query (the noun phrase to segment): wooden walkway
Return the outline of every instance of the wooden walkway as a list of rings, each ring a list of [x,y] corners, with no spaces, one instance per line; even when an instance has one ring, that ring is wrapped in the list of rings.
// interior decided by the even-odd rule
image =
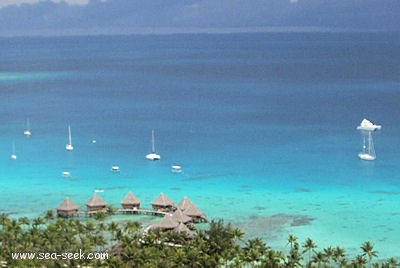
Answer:
[[[170,213],[174,213],[173,212],[155,211],[157,210],[147,209],[124,209],[120,208],[122,209],[116,209],[115,214],[139,214],[144,215],[159,216],[163,216]],[[78,212],[71,215],[69,216],[73,217],[76,216],[80,217],[91,216],[99,212],[102,212],[107,213],[107,211],[78,211]]]
[[[114,215],[129,214],[147,215],[156,216],[166,216],[164,215],[175,213],[172,211],[160,211],[149,209],[127,209],[119,208],[121,209],[116,209]],[[100,211],[79,211],[75,213],[68,216],[69,217],[90,217],[94,215],[99,212],[107,213],[107,211],[106,210],[102,210]],[[198,218],[193,218],[192,220],[194,223],[203,221],[205,222],[209,222],[208,218],[204,215],[203,215]]]
[[[124,213],[141,214],[157,216],[163,216],[170,213],[174,213],[172,212],[167,212],[159,211],[148,209],[117,209],[117,212]]]

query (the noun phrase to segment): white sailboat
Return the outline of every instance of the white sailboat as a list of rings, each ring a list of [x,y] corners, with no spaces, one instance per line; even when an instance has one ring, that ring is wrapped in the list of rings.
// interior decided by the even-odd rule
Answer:
[[[74,148],[72,144],[71,129],[70,124],[68,127],[68,131],[69,137],[68,144],[66,144],[65,149],[69,151],[72,151]]]
[[[172,165],[171,168],[171,172],[174,173],[182,173],[182,167],[178,165]]]
[[[30,124],[29,119],[28,117],[26,124],[26,129],[24,130],[24,134],[26,137],[30,137],[31,135]]]
[[[363,141],[363,145],[362,150],[358,155],[360,159],[365,160],[375,160],[376,158],[376,156],[373,144],[371,131],[367,131],[367,133],[364,133]]]
[[[118,165],[114,165],[111,167],[111,171],[115,172],[119,172],[120,171],[120,167]]]
[[[17,159],[17,156],[15,152],[15,141],[13,141],[12,146],[12,152],[11,159],[15,159],[13,160]]]
[[[371,161],[376,159],[375,149],[374,148],[372,136],[372,132],[381,129],[381,125],[376,125],[372,123],[368,120],[367,119],[363,119],[362,123],[357,128],[357,130],[360,130],[363,136],[363,143],[362,150],[358,155],[360,159],[365,160]]]
[[[155,161],[156,160],[160,160],[160,155],[156,154],[155,148],[154,135],[154,130],[152,130],[152,138],[151,142],[152,144],[152,148],[151,153],[147,154],[146,157],[149,160]]]

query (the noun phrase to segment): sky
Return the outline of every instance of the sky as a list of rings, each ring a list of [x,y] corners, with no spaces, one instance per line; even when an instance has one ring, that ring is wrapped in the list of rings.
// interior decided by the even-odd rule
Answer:
[[[49,35],[125,34],[140,33],[217,32],[280,31],[400,31],[400,0],[0,0],[0,36]]]

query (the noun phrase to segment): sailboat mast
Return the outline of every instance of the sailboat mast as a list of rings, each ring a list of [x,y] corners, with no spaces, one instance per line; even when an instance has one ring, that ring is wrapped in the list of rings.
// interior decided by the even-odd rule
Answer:
[[[372,135],[370,130],[368,133],[368,154],[372,155],[371,154],[372,142]]]
[[[154,138],[154,130],[152,130],[152,141],[151,139],[152,145],[152,153],[155,153],[155,149]]]
[[[364,134],[363,137],[363,145],[362,150],[365,154],[366,150],[366,139]]]
[[[70,125],[68,126],[69,136],[69,144],[72,144],[71,130]]]

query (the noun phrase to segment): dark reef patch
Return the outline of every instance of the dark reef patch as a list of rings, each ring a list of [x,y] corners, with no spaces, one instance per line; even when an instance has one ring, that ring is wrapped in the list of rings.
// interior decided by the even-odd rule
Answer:
[[[296,191],[294,192],[302,192],[306,193],[307,192],[311,192],[311,189],[307,188],[298,188],[294,190]]]
[[[400,193],[400,192],[392,191],[378,190],[374,190],[376,191],[371,191],[368,193],[375,194],[391,195],[399,195]]]
[[[268,216],[253,215],[246,218],[242,218],[232,222],[236,226],[243,230],[251,237],[253,236],[256,237],[258,236],[263,238],[275,236],[286,227],[292,227],[299,226],[310,225],[315,218],[306,215],[288,214],[281,213]]]
[[[199,175],[191,177],[189,177],[182,180],[186,181],[196,181],[207,180],[211,179],[224,177],[232,175],[231,173],[217,173],[215,174],[209,174]]]

